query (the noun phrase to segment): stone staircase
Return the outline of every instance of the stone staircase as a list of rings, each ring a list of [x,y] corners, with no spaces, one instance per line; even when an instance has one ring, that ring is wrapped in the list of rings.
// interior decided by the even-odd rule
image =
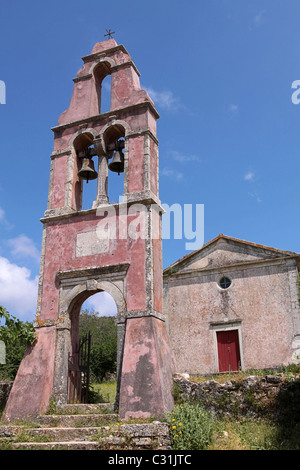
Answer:
[[[31,421],[24,423],[0,425],[0,450],[131,450],[170,450],[169,428],[167,424],[159,421],[147,422],[119,422],[117,414],[113,412],[113,404],[92,404],[80,405],[66,405],[62,407],[54,414],[40,416]]]

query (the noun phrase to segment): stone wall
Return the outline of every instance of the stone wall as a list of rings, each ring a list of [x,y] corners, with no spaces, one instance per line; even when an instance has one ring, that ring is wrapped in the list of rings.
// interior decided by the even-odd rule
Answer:
[[[200,402],[205,408],[216,414],[224,414],[233,416],[248,415],[257,416],[268,415],[268,417],[279,417],[281,413],[285,414],[290,413],[300,416],[300,377],[293,375],[286,377],[282,374],[277,375],[251,376],[241,380],[230,380],[222,384],[212,380],[196,383],[192,382],[183,376],[175,376],[174,381],[175,390],[176,397],[184,400]]]
[[[4,382],[0,382],[0,410],[4,409],[5,405],[9,395],[13,382],[11,381],[2,381]]]

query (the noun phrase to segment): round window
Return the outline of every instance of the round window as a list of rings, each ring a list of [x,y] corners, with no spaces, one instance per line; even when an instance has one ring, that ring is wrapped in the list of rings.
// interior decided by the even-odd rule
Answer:
[[[226,289],[229,288],[232,282],[228,277],[223,276],[219,281],[219,285],[222,289]]]

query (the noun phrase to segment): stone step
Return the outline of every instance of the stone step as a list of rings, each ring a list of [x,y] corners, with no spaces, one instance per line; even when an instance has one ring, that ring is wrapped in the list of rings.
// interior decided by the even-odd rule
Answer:
[[[38,427],[32,427],[24,425],[10,425],[0,426],[0,449],[10,448],[18,450],[23,449],[35,449],[39,450],[46,449],[94,450],[105,449],[125,450],[134,449],[170,449],[169,424],[156,421],[149,423],[121,423],[117,421],[117,415],[113,414],[87,414],[85,415],[47,415],[39,417],[39,423],[35,422]],[[100,425],[103,421],[105,419],[105,425]]]
[[[101,450],[101,444],[95,441],[67,441],[65,442],[33,442],[13,443],[10,447],[14,450]]]
[[[40,426],[44,426],[55,427],[59,426],[64,427],[89,427],[105,425],[107,423],[117,422],[118,416],[116,413],[110,414],[103,414],[97,413],[95,414],[75,414],[71,415],[67,414],[45,415],[40,416],[35,419],[34,422],[39,423]]]
[[[12,442],[10,447],[14,450],[69,450],[146,450],[157,449],[164,450],[169,448],[158,443],[150,438],[135,438],[129,439],[128,437],[114,436],[106,436],[93,441],[85,440],[75,440],[40,442]]]
[[[57,411],[61,414],[86,414],[90,413],[93,414],[100,413],[113,412],[115,409],[115,404],[111,403],[97,403],[95,404],[68,404],[60,405]]]
[[[108,436],[112,433],[112,428],[108,426],[104,426],[100,427],[76,427],[70,428],[70,427],[32,428],[28,428],[23,432],[30,441],[34,439],[45,440],[45,442],[77,441],[88,441],[92,438]],[[20,429],[15,435],[16,437],[20,433]]]

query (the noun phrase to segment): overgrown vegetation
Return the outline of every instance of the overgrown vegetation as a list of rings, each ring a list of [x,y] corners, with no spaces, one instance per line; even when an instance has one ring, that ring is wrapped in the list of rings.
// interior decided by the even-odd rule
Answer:
[[[212,439],[215,426],[215,420],[211,413],[203,409],[199,403],[192,404],[185,402],[184,403],[175,405],[173,412],[167,415],[167,421],[170,427],[170,436],[172,440],[172,450],[205,450],[210,443]]]
[[[173,450],[295,450],[299,450],[299,433],[292,428],[288,427],[285,437],[282,436],[281,429],[279,425],[271,420],[265,419],[257,419],[241,417],[238,419],[234,419],[225,415],[217,417],[203,408],[198,402],[193,404],[184,402],[175,406],[173,413],[168,415],[168,421],[170,428],[170,433]]]
[[[172,449],[176,450],[180,449],[189,450],[197,449],[216,450],[300,450],[300,365],[291,364],[290,366],[267,370],[253,370],[236,374],[217,374],[209,378],[223,383],[233,379],[242,380],[249,375],[271,375],[281,372],[286,380],[276,399],[276,403],[271,403],[270,409],[275,405],[279,411],[277,415],[266,412],[267,408],[262,409],[260,404],[256,399],[255,393],[249,390],[246,399],[249,403],[249,409],[255,408],[255,417],[251,414],[242,415],[239,407],[231,408],[231,414],[228,413],[228,409],[223,402],[213,404],[218,407],[218,414],[204,408],[205,403],[195,402],[187,402],[181,397],[178,384],[174,385],[173,393],[175,404],[174,412],[167,417],[170,428],[170,432],[172,440]],[[197,377],[191,378],[196,381],[208,380],[208,377]]]
[[[0,322],[4,322],[0,326],[0,340],[4,342],[6,350],[5,359],[5,364],[0,364],[0,380],[13,380],[17,372],[18,368],[26,350],[27,346],[32,344],[37,338],[33,324],[29,322],[23,322],[10,314],[3,306],[0,306]]]

